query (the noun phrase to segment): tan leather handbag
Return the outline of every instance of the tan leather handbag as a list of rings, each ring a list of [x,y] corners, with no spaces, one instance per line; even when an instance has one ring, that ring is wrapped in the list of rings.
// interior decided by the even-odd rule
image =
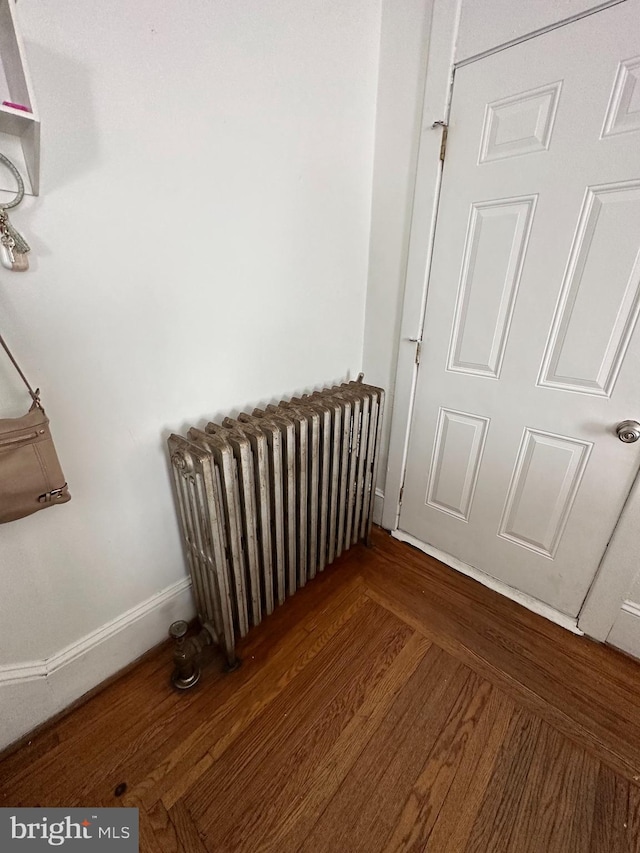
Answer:
[[[0,419],[0,523],[16,520],[53,505],[67,502],[71,499],[49,429],[49,421],[39,400],[39,389],[34,392],[0,334],[0,343],[25,384],[33,401],[30,411],[21,418]]]

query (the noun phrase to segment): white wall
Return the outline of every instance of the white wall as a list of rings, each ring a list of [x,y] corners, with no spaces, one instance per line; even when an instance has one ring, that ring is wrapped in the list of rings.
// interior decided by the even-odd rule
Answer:
[[[34,382],[40,386],[73,498],[70,504],[0,527],[0,563],[3,581],[0,603],[0,747],[22,734],[162,638],[170,620],[191,612],[163,442],[170,431],[359,372],[362,359],[380,15],[379,0],[253,0],[196,0],[183,4],[22,0],[18,9],[43,125],[41,196],[24,202],[13,218],[32,244],[31,271],[21,276],[0,270],[1,327]],[[4,361],[0,364],[1,417],[21,414],[28,402]]]
[[[383,0],[377,106],[370,250],[363,365],[366,381],[383,387],[388,390],[379,466],[378,487],[383,488],[386,475],[388,446],[397,358],[397,348],[403,300],[414,188],[431,17],[432,0]],[[381,506],[377,500],[376,521],[380,522]]]

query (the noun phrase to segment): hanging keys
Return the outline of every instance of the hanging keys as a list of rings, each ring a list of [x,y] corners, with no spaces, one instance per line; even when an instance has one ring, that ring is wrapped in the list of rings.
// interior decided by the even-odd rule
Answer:
[[[8,209],[13,208],[20,204],[24,196],[24,183],[19,171],[11,161],[4,155],[0,153],[0,162],[6,166],[13,175],[17,184],[17,193],[13,200],[0,207],[0,262],[4,267],[13,271],[24,271],[28,269],[29,265],[27,254],[30,250],[29,245],[19,232],[14,228],[9,220]]]
[[[13,250],[15,246],[15,242],[8,232],[4,232],[0,237],[0,259],[4,267],[12,270],[15,262],[15,256]]]
[[[14,227],[7,217],[6,224],[8,230],[15,243],[15,251],[20,254],[26,254],[30,251],[30,247],[24,238]]]
[[[30,248],[22,236],[13,227],[10,222],[6,209],[0,209],[0,262],[3,267],[13,271],[25,271],[29,268],[29,264],[27,254]]]

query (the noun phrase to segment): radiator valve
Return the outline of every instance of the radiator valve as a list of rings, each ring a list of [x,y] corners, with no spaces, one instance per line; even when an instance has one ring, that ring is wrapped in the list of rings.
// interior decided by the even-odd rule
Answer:
[[[183,619],[170,624],[169,635],[175,642],[173,657],[175,667],[171,677],[172,684],[176,689],[185,690],[195,686],[201,678],[201,657],[204,649],[209,646],[218,645],[217,636],[211,623],[205,622],[199,632],[195,636],[187,637],[189,626]],[[224,671],[228,673],[233,672],[241,666],[241,660],[235,653],[235,647],[230,650],[225,653],[226,660]]]
[[[180,620],[171,624],[168,635],[175,640],[175,645],[173,657],[175,668],[171,678],[172,683],[175,688],[182,690],[190,688],[196,685],[200,679],[201,673],[199,662],[199,651],[192,639],[186,639],[189,625],[186,621]]]

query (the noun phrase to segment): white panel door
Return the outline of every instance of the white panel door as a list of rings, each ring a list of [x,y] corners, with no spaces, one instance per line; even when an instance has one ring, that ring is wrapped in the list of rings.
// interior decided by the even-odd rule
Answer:
[[[615,434],[618,422],[640,418],[640,332],[635,328],[640,306],[640,0],[628,1],[456,70],[447,148],[399,527],[404,531],[571,616],[577,616],[640,464],[640,443],[622,443]]]

